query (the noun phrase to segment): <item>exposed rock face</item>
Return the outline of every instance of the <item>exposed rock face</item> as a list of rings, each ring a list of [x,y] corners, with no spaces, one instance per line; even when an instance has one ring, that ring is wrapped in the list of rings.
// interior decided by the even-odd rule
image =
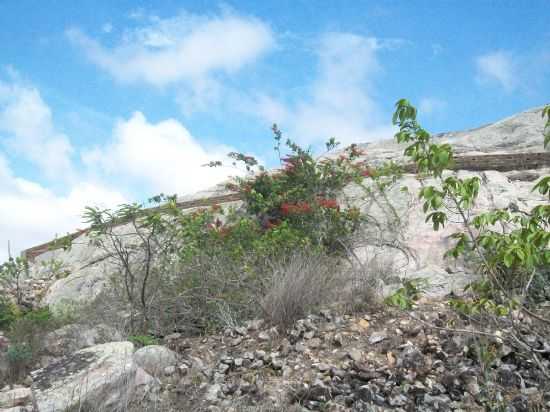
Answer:
[[[32,391],[28,388],[18,388],[4,392],[0,392],[0,408],[13,408],[25,405],[32,402]]]
[[[132,357],[134,349],[133,344],[129,342],[113,342],[95,346],[82,350],[63,358],[47,367],[33,372],[33,384],[32,388],[38,412],[62,411],[67,410],[84,410],[92,406],[96,410],[105,410],[116,411],[123,408],[134,388],[134,383],[136,367]]]
[[[364,192],[356,187],[349,187],[346,194],[351,199],[351,203],[360,206],[364,212],[383,223],[381,231],[371,234],[380,240],[379,244],[390,244],[399,241],[407,248],[408,258],[400,250],[387,246],[376,247],[371,245],[360,249],[356,252],[367,262],[375,255],[385,256],[392,261],[398,277],[424,277],[430,280],[432,295],[446,294],[452,290],[459,291],[472,277],[473,268],[451,259],[444,259],[444,253],[452,247],[453,241],[450,236],[454,233],[465,228],[459,222],[460,216],[449,213],[449,222],[442,230],[434,231],[431,224],[425,222],[425,215],[422,209],[422,203],[418,198],[418,193],[422,186],[436,183],[429,179],[421,182],[415,175],[409,174],[404,176],[387,195],[398,216],[398,223],[388,208],[381,207],[381,202],[370,202],[363,200]],[[475,214],[495,208],[517,207],[525,212],[537,205],[545,202],[545,197],[531,190],[535,182],[511,179],[515,172],[504,172],[490,171],[478,172],[460,171],[456,174],[461,178],[478,176],[482,183],[474,210]],[[538,178],[550,173],[550,169],[538,169],[530,172]],[[407,188],[407,192],[402,191],[403,186]]]
[[[542,136],[545,122],[542,116],[542,108],[538,107],[515,115],[497,122],[474,129],[463,131],[442,133],[434,135],[436,143],[448,143],[452,145],[455,154],[463,155],[482,154],[539,152],[543,150],[542,143]],[[385,140],[377,142],[361,144],[358,147],[368,152],[367,159],[376,162],[387,160],[401,161],[405,160],[403,153],[404,144],[398,144],[393,140]]]
[[[374,256],[382,256],[393,265],[397,277],[426,277],[431,281],[433,294],[442,294],[459,289],[472,277],[471,268],[443,259],[443,254],[452,244],[449,235],[460,229],[460,225],[451,222],[442,230],[434,232],[430,224],[425,223],[425,216],[418,198],[418,192],[422,184],[430,184],[429,180],[422,183],[414,174],[406,174],[388,195],[399,218],[397,227],[395,216],[388,220],[388,211],[373,202],[366,202],[363,198],[363,193],[355,187],[349,187],[346,194],[351,200],[351,205],[359,206],[385,225],[379,232],[369,234],[382,240],[377,244],[361,248],[357,251],[366,262]],[[539,152],[543,150],[542,135],[544,124],[540,107],[480,128],[466,131],[438,134],[436,140],[450,143],[458,155]],[[54,306],[70,300],[81,303],[93,301],[105,287],[108,275],[117,270],[96,247],[90,246],[88,237],[84,234],[75,239],[72,249],[67,251],[57,250],[47,252],[37,258],[38,262],[54,258],[63,261],[69,276],[57,280],[50,286],[42,300],[42,304]],[[490,170],[474,172],[462,170],[455,173],[460,177],[479,176],[483,183],[476,206],[476,211],[488,210],[495,207],[505,208],[511,205],[525,211],[543,201],[543,197],[531,192],[534,183],[542,176],[550,172],[549,168],[543,169],[500,172]],[[366,160],[374,165],[388,160],[403,161],[403,150],[405,146],[390,140],[359,145],[366,153]],[[219,186],[181,200],[194,200],[204,197],[215,197],[228,193],[223,187]],[[398,241],[406,248],[407,256],[397,248],[387,246]],[[39,276],[38,263],[33,266],[32,272]],[[401,187],[407,187],[408,193],[401,192]]]
[[[79,324],[70,324],[47,334],[44,339],[44,346],[50,355],[57,357],[72,353],[81,349],[104,343],[121,339],[121,335],[111,328],[105,325],[101,325],[91,328],[87,325]]]
[[[177,362],[177,358],[175,353],[166,347],[158,345],[152,345],[148,346],[145,346],[134,353],[133,358],[136,364],[149,374],[153,376],[157,376],[163,373],[166,368],[175,366]]]

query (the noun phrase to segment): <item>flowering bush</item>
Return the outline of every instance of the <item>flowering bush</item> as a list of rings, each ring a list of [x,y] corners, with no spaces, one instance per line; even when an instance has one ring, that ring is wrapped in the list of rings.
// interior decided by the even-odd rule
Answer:
[[[272,230],[284,222],[297,231],[307,244],[320,247],[331,252],[339,250],[341,240],[355,231],[362,220],[361,215],[356,209],[343,207],[338,200],[345,186],[353,182],[361,183],[365,177],[371,177],[374,173],[364,162],[358,160],[364,153],[354,144],[345,149],[343,153],[337,157],[325,155],[320,159],[314,158],[310,150],[305,150],[290,140],[285,141],[289,152],[285,157],[280,154],[282,135],[278,127],[274,126],[276,146],[282,168],[272,173],[260,169],[256,174],[252,173],[245,178],[237,178],[235,182],[228,185],[229,189],[240,191],[244,196],[247,212],[259,221],[264,230]],[[248,156],[234,156],[232,158],[244,161],[248,171],[253,163]],[[328,152],[337,147],[337,143],[332,139],[326,144]]]

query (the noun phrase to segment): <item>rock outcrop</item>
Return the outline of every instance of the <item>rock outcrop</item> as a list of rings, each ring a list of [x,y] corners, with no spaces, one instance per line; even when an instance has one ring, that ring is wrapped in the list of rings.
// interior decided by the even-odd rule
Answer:
[[[93,346],[71,354],[51,364],[45,368],[32,372],[34,401],[37,412],[43,412],[73,410],[87,410],[93,407],[93,410],[105,410],[115,411],[124,409],[134,389],[136,366],[132,357],[134,350],[133,344],[129,342],[113,342],[104,344]]]
[[[384,241],[378,246],[368,246],[357,251],[365,260],[374,253],[384,255],[395,263],[397,277],[426,277],[431,281],[433,294],[444,294],[452,290],[458,290],[472,277],[471,269],[445,260],[443,255],[450,245],[449,235],[460,229],[460,225],[450,223],[444,229],[437,232],[427,223],[417,195],[421,185],[431,183],[420,181],[415,174],[405,174],[388,196],[399,218],[399,227],[395,227],[395,216],[389,221],[386,211],[376,203],[364,201],[363,193],[352,186],[347,191],[350,205],[358,206],[387,225],[381,232]],[[82,232],[74,241],[71,250],[49,250],[37,256],[31,272],[39,276],[41,263],[55,259],[63,262],[65,271],[70,275],[53,281],[44,293],[42,304],[54,307],[65,302],[89,303],[99,295],[107,283],[108,275],[116,270],[99,250],[91,246],[86,233]],[[450,143],[457,155],[509,154],[542,152],[543,123],[540,107],[477,129],[436,135],[436,141]],[[530,191],[535,181],[550,172],[550,168],[501,172],[492,170],[480,160],[475,171],[461,170],[456,172],[460,177],[479,176],[483,184],[476,206],[476,212],[496,207],[501,208],[512,207],[526,210],[544,201],[543,197]],[[403,152],[404,146],[390,140],[358,145],[366,152],[365,160],[373,165],[389,160],[404,162]],[[180,199],[190,206],[207,204],[209,199],[218,201],[227,197],[226,201],[238,206],[238,200],[220,185],[214,188]],[[400,241],[404,249],[386,246]],[[400,191],[405,186],[409,192]]]

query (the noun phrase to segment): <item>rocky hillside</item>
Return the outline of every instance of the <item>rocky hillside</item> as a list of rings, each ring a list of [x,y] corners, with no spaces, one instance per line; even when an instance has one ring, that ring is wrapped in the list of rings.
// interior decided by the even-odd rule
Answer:
[[[444,260],[442,256],[450,244],[449,235],[457,231],[461,226],[451,223],[436,233],[426,221],[417,195],[422,184],[429,184],[429,181],[420,181],[415,174],[405,174],[401,180],[389,193],[397,213],[399,222],[392,216],[388,222],[388,210],[373,200],[365,201],[360,190],[351,185],[346,192],[346,203],[356,206],[386,225],[379,247],[360,248],[356,253],[366,260],[375,253],[395,262],[396,277],[427,277],[430,281],[433,295],[443,295],[453,290],[457,293],[472,276],[471,269],[463,265]],[[53,305],[68,300],[87,301],[98,295],[103,287],[105,274],[109,272],[99,250],[89,245],[89,240],[85,233],[76,238],[70,251],[58,250],[46,252],[37,257],[31,271],[37,285],[48,283],[41,296],[42,304]],[[451,143],[458,154],[479,154],[543,152],[542,135],[544,125],[540,107],[503,120],[493,124],[468,131],[439,134],[437,140]],[[550,163],[546,167],[530,170],[523,169],[501,172],[494,170],[475,171],[463,170],[458,171],[459,177],[478,176],[483,181],[475,211],[512,207],[527,210],[544,201],[544,197],[532,191],[533,182],[550,172]],[[389,160],[402,161],[404,145],[398,145],[393,140],[360,145],[366,152],[364,159],[370,164],[377,164]],[[188,201],[224,195],[230,193],[222,185],[182,199]],[[62,262],[62,272],[71,274],[58,280],[47,279],[50,271],[47,264],[53,260]],[[407,257],[397,249],[387,246],[398,242],[408,251]],[[238,205],[238,200],[223,204],[228,207]],[[402,192],[401,187],[408,187],[408,192]]]
[[[228,317],[225,329],[194,336],[176,328],[171,334],[129,336],[120,325],[128,314],[119,310],[118,302],[103,300],[116,268],[103,249],[97,247],[86,232],[76,235],[70,249],[55,248],[34,256],[27,276],[21,280],[22,306],[33,309],[34,317],[18,324],[18,330],[0,331],[0,393],[0,411],[236,411],[464,411],[550,411],[550,390],[541,371],[550,368],[550,344],[531,329],[531,319],[518,312],[512,315],[514,331],[537,348],[539,366],[521,354],[523,340],[513,345],[506,339],[513,327],[472,324],[476,319],[458,315],[441,300],[445,296],[462,294],[465,284],[478,277],[477,268],[468,260],[453,261],[442,257],[451,244],[450,235],[462,228],[452,217],[444,229],[435,232],[427,222],[417,193],[430,181],[407,172],[386,192],[366,198],[357,185],[349,184],[339,200],[345,207],[356,207],[375,224],[359,233],[364,241],[354,243],[353,255],[363,267],[375,270],[383,286],[379,292],[387,295],[409,279],[424,278],[427,284],[409,312],[381,305],[381,298],[357,311],[341,307],[338,301],[284,327],[276,327],[260,317],[241,324]],[[437,141],[450,143],[458,155],[512,154],[542,152],[543,121],[540,107],[474,130],[436,135]],[[479,176],[482,185],[473,213],[496,208],[526,211],[548,200],[531,190],[535,181],[550,173],[550,163],[539,168],[502,171],[481,168],[445,172],[463,177]],[[403,146],[390,141],[359,145],[365,152],[361,159],[374,166],[388,160],[403,161]],[[25,347],[10,346],[10,338],[26,338],[41,348],[39,357],[15,372],[12,365],[26,358]],[[226,188],[218,187],[181,200],[189,201],[227,194]],[[240,206],[241,200],[232,198],[220,207]],[[45,307],[56,315],[55,322],[45,318]],[[347,293],[348,284],[340,292]]]

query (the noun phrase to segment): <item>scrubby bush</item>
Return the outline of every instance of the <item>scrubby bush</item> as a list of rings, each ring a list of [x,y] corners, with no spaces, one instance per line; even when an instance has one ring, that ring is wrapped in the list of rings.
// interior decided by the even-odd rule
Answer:
[[[302,253],[292,253],[285,259],[275,262],[263,288],[264,295],[260,302],[264,317],[273,324],[285,327],[291,326],[297,320],[303,317],[312,311],[335,302],[338,298],[338,294],[341,290],[341,285],[344,281],[342,263],[335,259],[325,255]]]
[[[7,330],[10,326],[17,318],[19,311],[18,307],[5,296],[0,296],[0,330]]]
[[[232,208],[217,206],[184,211],[179,209],[175,197],[156,196],[149,205],[123,205],[114,211],[87,207],[85,215],[92,243],[104,250],[106,258],[114,268],[111,278],[113,283],[112,292],[126,302],[131,335],[161,335],[175,330],[187,333],[199,333],[225,325],[233,325],[258,314],[260,309],[275,323],[284,324],[325,302],[337,285],[343,290],[349,287],[350,278],[340,272],[335,262],[356,259],[352,255],[360,228],[367,223],[368,217],[357,208],[348,205],[342,191],[348,185],[355,184],[363,188],[366,196],[383,194],[395,179],[398,172],[392,165],[376,169],[367,166],[360,158],[363,154],[354,144],[336,155],[327,155],[318,159],[288,139],[286,145],[288,153],[281,155],[282,133],[274,126],[276,149],[281,161],[282,169],[268,173],[252,157],[237,153],[229,154],[235,164],[243,164],[247,174],[232,180],[227,187],[242,194],[243,207]],[[336,148],[337,144],[333,139],[327,143],[327,151]],[[323,269],[319,262],[326,264],[333,272]],[[384,236],[371,236],[377,243]],[[361,279],[363,288],[370,284]],[[371,180],[373,184],[365,185],[365,179]],[[217,166],[221,162],[212,162],[209,166]],[[374,273],[363,269],[363,275]]]
[[[148,335],[133,335],[128,337],[128,340],[133,343],[139,347],[141,347],[153,345],[158,345],[160,341],[156,338],[152,336]]]
[[[416,119],[416,109],[405,99],[397,102],[393,121],[400,129],[396,136],[397,142],[410,144],[404,151],[416,164],[419,171],[436,179],[437,185],[424,186],[420,192],[420,197],[424,202],[424,211],[427,215],[426,220],[432,223],[435,231],[447,224],[449,210],[459,217],[464,229],[452,235],[457,242],[446,255],[457,258],[464,255],[476,257],[481,278],[466,287],[469,296],[449,300],[452,307],[469,316],[474,315],[484,320],[484,325],[491,324],[498,328],[507,327],[507,342],[520,351],[522,356],[531,357],[548,379],[550,373],[542,363],[538,354],[545,351],[539,347],[539,342],[547,342],[550,337],[550,319],[544,305],[536,305],[547,298],[546,293],[549,289],[550,247],[550,203],[544,203],[528,211],[522,211],[515,207],[491,210],[477,215],[472,211],[482,183],[477,176],[461,179],[448,171],[453,161],[452,148],[446,144],[437,144],[432,141],[430,134],[419,125]],[[550,200],[550,175],[539,180],[532,189]],[[542,110],[542,116],[547,118],[544,130],[544,148],[550,146],[550,105]],[[519,312],[529,319],[530,329],[522,328],[516,320]],[[536,336],[535,340],[525,338],[526,333]]]
[[[13,258],[10,253],[8,260],[2,264],[0,264],[0,288],[4,289],[13,296],[17,305],[22,304],[22,298],[21,281],[23,276],[28,270],[28,263],[26,259],[22,257]]]
[[[347,148],[337,157],[324,156],[317,160],[309,150],[305,150],[290,140],[286,140],[287,155],[281,156],[281,146],[282,134],[274,124],[273,129],[282,169],[269,173],[261,169],[251,176],[236,179],[236,185],[229,186],[243,193],[247,212],[258,219],[264,228],[269,229],[285,223],[294,229],[313,247],[320,247],[331,253],[342,249],[340,242],[356,230],[362,219],[361,213],[355,208],[346,207],[341,203],[342,189],[353,182],[361,184],[365,178],[375,173],[362,161],[357,161],[363,153],[354,145]],[[247,166],[254,164],[249,157],[237,154],[236,158]],[[333,139],[326,143],[327,151],[334,149],[338,144]]]
[[[11,323],[7,333],[9,339],[8,358],[10,369],[11,380],[16,380],[25,374],[28,368],[32,367],[43,353],[44,349],[43,344],[43,339],[46,334],[63,325],[60,321],[54,318],[52,313],[46,308],[20,313]]]

